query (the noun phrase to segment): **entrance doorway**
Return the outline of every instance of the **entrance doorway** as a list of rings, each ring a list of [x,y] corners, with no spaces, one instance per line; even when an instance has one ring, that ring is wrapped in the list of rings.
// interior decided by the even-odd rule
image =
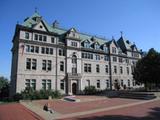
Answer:
[[[77,89],[77,85],[78,84],[74,83],[72,85],[72,91],[73,95],[76,95]]]

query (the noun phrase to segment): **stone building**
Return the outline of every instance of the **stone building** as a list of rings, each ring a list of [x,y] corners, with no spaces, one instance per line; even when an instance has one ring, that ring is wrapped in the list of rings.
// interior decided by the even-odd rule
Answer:
[[[117,89],[118,87],[121,89],[135,88],[138,87],[133,79],[132,74],[134,66],[137,60],[141,58],[141,51],[137,49],[136,45],[125,39],[122,35],[117,41],[113,39],[109,40],[79,32],[74,28],[67,30],[59,27],[57,20],[50,26],[36,11],[32,16],[25,19],[23,24],[17,24],[16,26],[15,33],[13,39],[12,58],[11,81],[11,93],[12,95],[23,90],[27,87],[31,87],[36,90],[45,89],[49,89],[58,90],[65,94],[78,94],[87,86],[93,85],[98,89]]]

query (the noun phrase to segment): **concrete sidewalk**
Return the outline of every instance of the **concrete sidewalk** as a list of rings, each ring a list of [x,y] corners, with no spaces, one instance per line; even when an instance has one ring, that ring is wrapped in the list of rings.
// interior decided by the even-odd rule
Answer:
[[[45,120],[53,120],[57,118],[59,116],[61,116],[61,114],[56,112],[55,110],[54,113],[46,112],[48,111],[43,110],[43,106],[41,106],[38,104],[33,103],[30,101],[24,102],[26,101],[21,101],[20,103],[28,109],[34,112],[44,119]]]
[[[37,104],[30,102],[26,103],[28,102],[21,102],[21,104],[22,104],[29,109],[36,113],[40,116],[46,120],[50,120],[59,119],[69,118],[83,115],[91,114],[99,112],[114,110],[122,108],[130,107],[142,104],[145,104],[150,102],[159,101],[160,99],[160,98],[158,98],[156,99],[150,100],[137,102],[133,103],[131,103],[120,105],[114,106],[112,107],[102,108],[90,110],[88,111],[78,112],[66,114],[61,114],[56,112],[52,114],[43,110],[43,107],[38,104]]]

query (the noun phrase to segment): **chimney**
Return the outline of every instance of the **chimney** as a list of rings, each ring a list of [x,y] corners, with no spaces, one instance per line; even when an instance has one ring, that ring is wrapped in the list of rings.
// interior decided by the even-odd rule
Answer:
[[[52,25],[53,27],[58,28],[59,26],[59,22],[56,20],[55,20]]]

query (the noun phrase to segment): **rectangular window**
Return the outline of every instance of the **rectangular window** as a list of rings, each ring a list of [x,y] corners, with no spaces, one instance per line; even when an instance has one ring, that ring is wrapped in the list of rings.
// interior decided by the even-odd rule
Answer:
[[[28,89],[33,88],[31,89],[36,90],[36,80],[34,79],[26,79],[25,86],[25,88],[30,88]]]
[[[84,72],[91,72],[91,64],[89,64],[85,63],[84,66]]]
[[[71,42],[71,46],[76,47],[77,47],[77,42]]]
[[[50,90],[51,90],[51,80],[47,80],[47,89]]]
[[[123,60],[120,56],[119,58],[119,62],[122,63],[123,61]]]
[[[60,63],[60,71],[64,71],[64,62],[62,60]]]
[[[42,79],[42,89],[45,90],[51,90],[51,80],[49,79]]]
[[[100,80],[97,80],[97,88],[100,88]]]
[[[42,60],[42,70],[46,70],[46,60]]]
[[[113,57],[113,62],[117,62],[117,57]]]
[[[105,55],[104,58],[105,61],[109,61],[109,56]]]
[[[53,55],[53,48],[50,48],[50,54]]]
[[[42,41],[42,35],[39,35],[39,41]]]
[[[90,43],[88,42],[84,42],[84,47],[86,48],[90,48]]]
[[[26,79],[25,86],[25,88],[30,88],[30,79]]]
[[[55,43],[55,37],[51,37],[51,43]]]
[[[46,54],[49,54],[49,48],[47,46],[46,50]]]
[[[89,53],[82,53],[82,58],[91,59],[93,59],[93,54]]]
[[[37,66],[37,60],[36,59],[32,59],[32,70],[36,70]]]
[[[26,61],[26,69],[30,70],[33,69],[31,70],[36,70],[37,66],[37,61],[38,60],[34,59],[27,58]]]
[[[30,52],[30,46],[28,45],[26,45],[26,52]]]
[[[108,54],[108,49],[105,45],[104,47],[104,52],[107,52]]]
[[[107,64],[105,67],[105,72],[108,73],[109,72],[108,69],[109,69]]]
[[[41,53],[44,54],[45,54],[45,48],[43,47],[41,47]]]
[[[117,71],[117,66],[114,66],[114,72],[116,75]]]
[[[38,53],[39,53],[39,47],[37,46],[35,46],[35,52]]]
[[[128,64],[129,63],[129,59],[126,58],[126,63]]]
[[[46,80],[44,78],[42,81],[42,89],[45,90],[46,90]]]
[[[112,47],[112,53],[116,53],[116,48],[114,47]]]
[[[34,53],[34,46],[30,46],[30,52]]]
[[[87,68],[88,70],[87,65],[88,64],[84,64],[84,72],[88,72]]]
[[[110,86],[110,81],[108,80],[106,80],[106,88],[109,88]]]
[[[30,70],[31,68],[31,60],[32,59],[28,58],[26,60],[26,69]]]
[[[120,74],[123,74],[123,68],[124,67],[120,66]]]
[[[34,79],[32,79],[31,84],[31,88],[34,90],[36,90],[36,80]]]
[[[34,36],[34,40],[36,40],[37,42],[38,38],[38,34],[35,34]]]
[[[129,67],[126,67],[127,71],[128,76],[129,74]]]
[[[96,60],[100,60],[100,55],[96,55]]]
[[[91,72],[91,64],[88,64],[88,72]]]
[[[64,90],[64,80],[61,80],[60,83],[60,89],[63,90]]]
[[[98,72],[100,72],[100,68],[98,64],[96,66],[96,72],[100,73]]]
[[[59,56],[65,56],[65,52],[64,49],[59,49]]]
[[[43,42],[46,42],[47,40],[47,36],[43,36]]]
[[[50,71],[51,71],[52,67],[52,61],[50,60],[48,60],[48,65],[47,70]]]
[[[29,39],[29,33],[27,32],[25,32],[25,39]]]
[[[128,80],[128,87],[130,87],[130,80]]]

